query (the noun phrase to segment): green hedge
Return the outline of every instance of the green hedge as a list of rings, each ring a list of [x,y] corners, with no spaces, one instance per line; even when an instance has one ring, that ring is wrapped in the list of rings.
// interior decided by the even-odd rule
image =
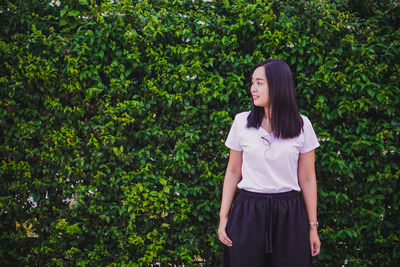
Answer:
[[[228,152],[223,144],[235,113],[249,109],[249,88],[251,69],[254,63],[268,57],[285,59],[291,66],[295,76],[300,108],[312,121],[322,144],[317,153],[320,235],[323,244],[321,254],[313,260],[316,266],[392,266],[400,261],[400,188],[399,177],[400,57],[399,4],[395,1],[253,1],[122,1],[65,1],[5,0],[0,5],[0,178],[0,260],[2,265],[101,266],[168,264],[198,266],[201,262],[208,266],[220,265],[221,247],[216,235],[221,190]]]

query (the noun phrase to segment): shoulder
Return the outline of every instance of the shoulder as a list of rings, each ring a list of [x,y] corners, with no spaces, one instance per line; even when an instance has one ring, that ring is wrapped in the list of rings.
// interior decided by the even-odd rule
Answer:
[[[303,121],[304,125],[304,127],[309,126],[311,125],[312,127],[312,124],[308,117],[302,114],[300,114],[301,117]]]
[[[245,127],[247,124],[247,118],[250,112],[248,111],[244,111],[246,112],[241,112],[235,115],[235,116],[233,124],[237,125],[235,126],[238,127]]]
[[[304,115],[300,114],[302,118],[303,122],[303,131],[306,133],[313,132],[314,130],[313,124],[312,123],[308,117]]]
[[[242,112],[235,115],[235,120],[242,121],[247,121],[247,118],[250,112],[251,111],[244,111],[246,112]]]
[[[246,127],[247,123],[247,119],[249,112],[243,112],[236,114],[233,121],[232,126],[232,127],[237,129],[238,128],[242,128]]]

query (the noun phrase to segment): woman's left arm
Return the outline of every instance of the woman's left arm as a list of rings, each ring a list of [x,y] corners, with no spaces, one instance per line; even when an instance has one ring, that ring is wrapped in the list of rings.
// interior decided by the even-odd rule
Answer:
[[[314,150],[304,153],[300,153],[299,157],[298,172],[298,179],[299,183],[305,203],[307,211],[309,222],[317,222],[317,187],[315,169],[315,154]],[[310,225],[310,239],[311,253],[313,257],[319,254],[320,250],[321,243],[318,234],[318,230],[316,225]]]

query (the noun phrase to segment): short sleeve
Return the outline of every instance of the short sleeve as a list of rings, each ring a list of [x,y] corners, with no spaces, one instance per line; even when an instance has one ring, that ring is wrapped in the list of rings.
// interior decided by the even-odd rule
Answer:
[[[241,151],[243,150],[240,144],[239,134],[240,128],[240,124],[238,115],[236,115],[230,130],[227,138],[225,142],[225,145],[229,148],[237,151]]]
[[[316,135],[311,122],[306,116],[302,116],[304,124],[303,128],[304,132],[304,136],[305,136],[303,145],[300,150],[300,153],[305,153],[317,148],[317,147],[321,146],[320,145]]]

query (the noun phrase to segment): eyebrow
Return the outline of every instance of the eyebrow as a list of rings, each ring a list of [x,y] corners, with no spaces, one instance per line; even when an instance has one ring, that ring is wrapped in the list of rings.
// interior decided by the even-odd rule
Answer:
[[[255,80],[260,80],[264,81],[266,79],[260,78],[255,78]],[[252,81],[254,78],[255,77],[252,77]]]

